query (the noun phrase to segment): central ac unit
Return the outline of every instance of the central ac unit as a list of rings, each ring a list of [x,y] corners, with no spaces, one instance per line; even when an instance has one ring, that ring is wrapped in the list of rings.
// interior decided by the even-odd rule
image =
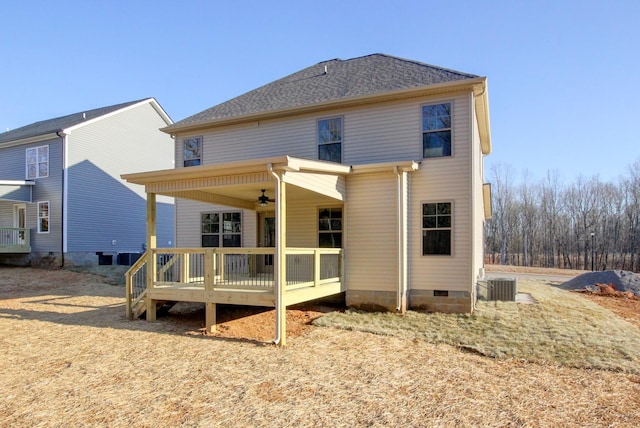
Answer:
[[[488,279],[488,300],[509,301],[515,301],[517,293],[517,278],[497,278],[493,279]]]

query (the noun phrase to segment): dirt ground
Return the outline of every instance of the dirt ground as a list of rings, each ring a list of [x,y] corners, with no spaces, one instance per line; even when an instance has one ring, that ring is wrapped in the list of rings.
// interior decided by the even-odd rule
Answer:
[[[446,345],[436,345],[421,341],[309,325],[309,321],[329,308],[322,307],[290,310],[288,325],[291,333],[286,349],[269,345],[275,329],[269,310],[240,318],[241,312],[227,313],[220,304],[218,337],[205,337],[201,330],[204,315],[197,306],[183,306],[155,323],[127,320],[124,315],[124,287],[105,284],[103,278],[84,273],[0,267],[0,348],[3,354],[0,375],[0,427],[119,426],[155,427],[160,426],[206,427],[287,426],[305,427],[460,426],[560,426],[567,427],[600,426],[637,427],[640,416],[640,379],[637,375],[488,358]]]

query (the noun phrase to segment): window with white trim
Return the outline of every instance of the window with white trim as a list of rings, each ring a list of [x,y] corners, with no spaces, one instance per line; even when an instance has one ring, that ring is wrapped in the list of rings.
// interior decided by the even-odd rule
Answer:
[[[201,241],[202,247],[241,247],[242,235],[242,219],[241,212],[209,212],[201,214]]]
[[[192,137],[183,139],[183,167],[197,166],[202,164],[202,137]]]
[[[342,163],[342,148],[343,136],[342,117],[333,118],[318,120],[317,124],[318,130],[318,159],[321,160]]]
[[[451,156],[452,152],[451,103],[441,103],[443,104],[426,105],[422,107],[423,154],[423,158],[444,157]]]
[[[423,255],[452,255],[452,202],[439,202],[437,203],[424,203],[422,217],[422,235]]]
[[[29,179],[44,178],[49,176],[49,145],[26,149],[26,178]]]
[[[38,233],[49,233],[49,225],[50,215],[49,202],[47,201],[45,202],[38,202]]]
[[[320,208],[319,211],[318,229],[319,237],[318,239],[320,248],[342,248],[342,208]]]

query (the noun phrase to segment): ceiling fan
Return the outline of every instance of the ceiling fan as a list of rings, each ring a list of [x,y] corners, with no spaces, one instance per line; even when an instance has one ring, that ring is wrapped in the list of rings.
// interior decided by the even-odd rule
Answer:
[[[258,197],[258,201],[261,206],[265,206],[270,202],[275,203],[275,199],[271,199],[267,196],[265,194],[266,189],[261,189],[262,195]]]

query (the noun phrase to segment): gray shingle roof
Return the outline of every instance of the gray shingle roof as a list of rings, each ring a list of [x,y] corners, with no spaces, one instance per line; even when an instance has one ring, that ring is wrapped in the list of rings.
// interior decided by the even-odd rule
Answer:
[[[232,99],[177,122],[165,129],[194,125],[214,120],[311,105],[325,102],[362,96],[374,95],[396,90],[415,88],[479,77],[475,75],[460,72],[383,54],[374,54],[346,60],[336,59],[321,62]]]
[[[51,119],[41,121],[6,132],[0,133],[0,144],[7,142],[54,133],[74,126],[88,120],[94,119],[145,100],[150,98],[146,98],[140,100],[89,110]]]

